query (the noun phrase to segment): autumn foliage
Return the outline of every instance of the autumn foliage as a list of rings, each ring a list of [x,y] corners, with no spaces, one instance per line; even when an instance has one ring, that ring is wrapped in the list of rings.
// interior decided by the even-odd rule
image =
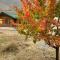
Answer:
[[[53,25],[57,27],[58,27],[58,24],[60,24],[60,22],[57,21],[53,19],[55,17],[54,14],[56,2],[56,0],[21,0],[22,5],[22,9],[21,10],[16,7],[15,6],[17,14],[19,18],[18,19],[19,23],[18,26],[18,30],[23,32],[27,35],[30,35],[34,37],[36,41],[38,38],[39,40],[43,38],[49,45],[56,46],[57,44],[60,45],[60,43],[58,42],[60,38],[59,37],[57,42],[57,38],[55,33],[55,35],[52,35],[52,31],[53,27],[50,26]],[[60,35],[57,36],[60,37]]]

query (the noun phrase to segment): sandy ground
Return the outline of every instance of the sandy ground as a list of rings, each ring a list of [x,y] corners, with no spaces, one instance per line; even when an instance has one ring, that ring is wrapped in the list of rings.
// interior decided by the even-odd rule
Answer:
[[[39,42],[38,42],[35,44],[33,43],[33,39],[34,38],[30,37],[26,40],[25,39],[25,35],[19,34],[15,29],[11,28],[7,28],[1,29],[0,27],[0,60],[55,60],[55,49],[51,47],[50,47],[46,44],[45,43],[43,40]]]

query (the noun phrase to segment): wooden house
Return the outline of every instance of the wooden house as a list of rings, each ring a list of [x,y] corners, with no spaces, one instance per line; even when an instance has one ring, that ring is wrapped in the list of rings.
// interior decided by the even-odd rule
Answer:
[[[0,27],[11,27],[9,26],[13,27],[14,25],[13,26],[12,22],[16,23],[17,21],[17,19],[6,13],[2,12],[0,14]]]

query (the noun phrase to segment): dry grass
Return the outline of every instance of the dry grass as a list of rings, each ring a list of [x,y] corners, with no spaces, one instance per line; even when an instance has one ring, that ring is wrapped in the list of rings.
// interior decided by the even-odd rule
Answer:
[[[20,35],[17,32],[14,32],[15,34],[13,34],[11,35],[11,33],[10,34],[4,34],[2,33],[0,34],[0,60],[55,60],[55,50],[52,48],[48,46],[48,47],[44,43],[42,43],[43,41],[39,43],[38,41],[36,44],[33,43],[33,38],[32,37],[29,37],[27,40],[25,40],[25,35],[21,35],[21,34]],[[43,44],[43,45],[42,45]]]

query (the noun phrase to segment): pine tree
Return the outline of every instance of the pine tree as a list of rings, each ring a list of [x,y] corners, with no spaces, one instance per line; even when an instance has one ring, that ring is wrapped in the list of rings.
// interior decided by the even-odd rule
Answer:
[[[60,18],[60,0],[59,0],[56,5],[55,12],[55,16],[56,16]]]

